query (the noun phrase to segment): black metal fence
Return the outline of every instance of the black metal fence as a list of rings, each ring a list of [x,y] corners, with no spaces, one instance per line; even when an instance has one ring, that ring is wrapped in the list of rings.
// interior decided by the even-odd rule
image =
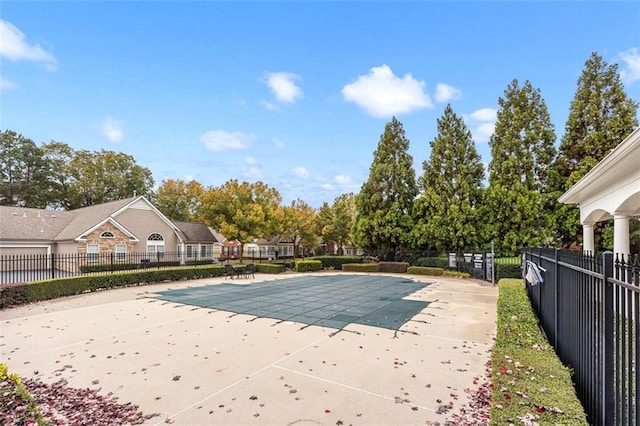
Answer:
[[[439,267],[445,269],[468,273],[475,278],[491,282],[496,283],[502,278],[520,278],[522,275],[522,256],[497,255],[490,249],[475,250],[425,251],[407,251],[399,253],[396,260],[408,262],[413,266]]]
[[[549,341],[562,361],[572,369],[577,394],[585,409],[590,424],[601,425],[640,425],[640,372],[640,342],[638,326],[640,322],[640,262],[637,258],[614,256],[610,251],[598,256],[581,252],[555,249],[534,249],[528,248],[523,250],[526,263],[525,270],[539,268],[543,281],[535,286],[527,279],[527,290],[534,310]]]
[[[6,284],[27,282],[86,274],[106,274],[120,271],[150,268],[164,268],[180,266],[188,266],[217,263],[211,255],[205,256],[195,252],[193,256],[187,257],[185,253],[169,252],[131,252],[124,253],[48,254],[0,255],[0,284]]]

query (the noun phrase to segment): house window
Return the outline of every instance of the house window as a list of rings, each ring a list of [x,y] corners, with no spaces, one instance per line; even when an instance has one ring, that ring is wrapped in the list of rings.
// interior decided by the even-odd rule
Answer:
[[[114,234],[113,233],[109,231],[106,231],[101,233],[100,238],[114,238]]]
[[[186,255],[188,259],[191,259],[196,258],[197,252],[197,246],[191,245],[187,245],[186,248]]]
[[[88,244],[87,247],[87,261],[92,262],[96,262],[98,261],[99,253],[99,245],[95,244]]]
[[[176,251],[178,259],[179,258],[183,257],[182,256],[182,245],[177,245]]]
[[[202,245],[204,246],[201,246],[200,254],[200,258],[203,259],[211,259],[212,257],[212,247],[207,245]]]
[[[239,252],[239,250],[238,246],[234,246],[233,249],[233,256],[237,256]]]
[[[117,244],[116,247],[116,260],[119,261],[125,261],[127,256],[127,248],[126,244]]]
[[[224,256],[228,256],[229,254],[229,247],[225,246],[224,245],[222,252]]]
[[[163,258],[164,254],[164,239],[161,235],[157,233],[153,233],[148,237],[147,242],[147,256],[151,259],[159,259]]]

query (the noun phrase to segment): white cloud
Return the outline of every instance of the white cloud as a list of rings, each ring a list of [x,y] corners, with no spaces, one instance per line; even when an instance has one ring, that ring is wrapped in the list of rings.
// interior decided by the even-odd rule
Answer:
[[[282,109],[280,106],[280,105],[270,102],[264,100],[260,100],[261,104],[266,108],[271,111],[281,111]]]
[[[481,121],[495,121],[497,118],[497,110],[490,108],[481,108],[469,114],[469,119],[476,122]]]
[[[495,123],[497,120],[497,110],[490,108],[481,108],[469,114],[462,115],[466,123],[472,133],[475,142],[479,144],[482,143],[487,143],[494,131]]]
[[[329,191],[333,191],[335,189],[334,185],[333,185],[329,183],[323,183],[319,185],[322,189]]]
[[[293,175],[299,178],[303,179],[307,179],[309,176],[309,171],[305,168],[301,166],[300,166],[293,168],[291,171]]]
[[[410,74],[406,74],[401,78],[395,75],[388,65],[371,68],[368,74],[359,76],[355,81],[343,87],[342,92],[345,101],[355,103],[367,113],[377,117],[387,117],[401,113],[407,113],[417,109],[432,107],[432,102],[424,91],[425,83],[417,80]]]
[[[249,156],[250,157],[245,157],[245,163],[249,165],[255,165],[257,164],[257,160],[253,157]]]
[[[245,177],[252,179],[259,179],[263,177],[263,173],[259,167],[252,166],[244,170],[244,173]]]
[[[272,138],[272,141],[275,147],[280,148],[285,148],[286,144],[281,140],[276,138]]]
[[[440,103],[448,102],[452,100],[460,99],[463,93],[458,89],[454,87],[444,83],[439,83],[436,85],[435,100]]]
[[[638,52],[637,48],[632,48],[624,52],[620,53],[621,59],[625,62],[625,66],[620,73],[622,80],[629,84],[634,82],[640,80],[640,56]]]
[[[334,177],[334,181],[338,184],[343,185],[347,185],[352,183],[351,179],[349,176],[343,175],[338,175]]]
[[[111,117],[107,117],[103,122],[102,127],[102,133],[109,141],[114,142],[121,142],[124,137],[123,126],[122,122]]]
[[[213,151],[240,150],[248,148],[253,136],[239,132],[229,132],[222,130],[212,130],[205,133],[200,137],[200,141],[204,144],[207,149]]]
[[[274,72],[272,73],[266,73],[266,82],[273,93],[277,101],[285,103],[293,103],[300,98],[302,98],[303,94],[301,88],[295,83],[301,79],[301,77],[295,74],[286,72]]]
[[[11,81],[1,76],[0,77],[0,90],[9,90],[17,88],[17,85]]]
[[[52,54],[46,51],[38,44],[29,44],[25,39],[25,34],[15,26],[9,22],[4,20],[0,20],[0,56],[8,59],[12,61],[18,61],[23,60],[32,62],[36,62],[44,64],[45,68],[52,71],[56,69],[57,60]]]
[[[480,143],[487,143],[494,131],[495,126],[495,122],[491,122],[489,123],[483,123],[476,126],[471,130],[474,137],[475,142]]]

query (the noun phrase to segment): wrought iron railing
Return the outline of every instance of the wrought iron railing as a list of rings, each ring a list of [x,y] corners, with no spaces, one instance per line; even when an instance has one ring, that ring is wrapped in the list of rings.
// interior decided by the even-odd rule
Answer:
[[[524,259],[542,270],[543,282],[534,286],[527,281],[527,290],[534,310],[549,341],[562,361],[572,369],[577,393],[585,409],[590,424],[601,425],[640,425],[640,405],[637,400],[640,395],[640,342],[638,326],[640,322],[640,264],[638,257],[614,256],[610,251],[600,255],[567,250],[526,248],[524,252]]]

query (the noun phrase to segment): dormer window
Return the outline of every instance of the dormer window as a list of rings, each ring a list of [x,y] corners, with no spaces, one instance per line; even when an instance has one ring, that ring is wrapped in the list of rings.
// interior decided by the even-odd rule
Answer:
[[[114,238],[114,234],[113,233],[109,231],[106,231],[101,233],[100,238]]]

